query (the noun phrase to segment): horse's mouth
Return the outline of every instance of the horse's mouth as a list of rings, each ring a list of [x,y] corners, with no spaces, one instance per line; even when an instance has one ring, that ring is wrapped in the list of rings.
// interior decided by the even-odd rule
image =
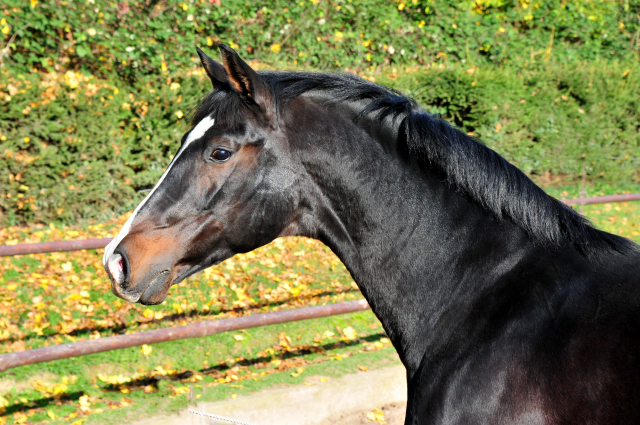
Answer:
[[[171,285],[170,284],[171,275],[169,270],[164,270],[157,275],[140,296],[137,302],[144,305],[154,305],[162,303],[168,294],[168,290]]]

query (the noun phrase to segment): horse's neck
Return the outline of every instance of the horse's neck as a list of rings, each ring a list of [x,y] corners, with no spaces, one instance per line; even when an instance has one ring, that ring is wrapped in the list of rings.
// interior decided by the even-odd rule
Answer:
[[[499,223],[496,218],[466,197],[451,190],[441,176],[430,174],[394,154],[369,135],[350,128],[337,130],[328,128],[317,132],[324,140],[315,142],[313,146],[323,146],[323,153],[309,155],[305,161],[307,172],[313,182],[305,191],[313,218],[305,221],[313,224],[301,233],[319,239],[329,246],[345,264],[392,340],[410,374],[416,370],[425,352],[440,349],[447,344],[452,333],[467,320],[466,314],[479,296],[504,274],[509,272],[534,249],[524,232],[510,223]]]

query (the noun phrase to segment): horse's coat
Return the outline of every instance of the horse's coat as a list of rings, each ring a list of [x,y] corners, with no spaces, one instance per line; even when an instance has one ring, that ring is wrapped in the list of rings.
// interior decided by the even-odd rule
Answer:
[[[272,72],[256,73],[230,49],[222,44],[223,65],[198,52],[215,89],[200,103],[193,120],[195,126],[159,183],[104,254],[104,264],[112,279],[113,292],[126,299],[147,304],[163,302],[171,285],[202,269],[286,235],[302,235],[317,238],[330,247],[346,265],[395,346],[407,370],[408,390],[407,424],[640,424],[640,254],[635,243],[595,229],[580,215],[544,193],[519,170],[490,149],[423,110],[402,95],[353,76]],[[231,156],[220,161],[215,153],[222,150]],[[201,122],[216,122],[202,131]]]

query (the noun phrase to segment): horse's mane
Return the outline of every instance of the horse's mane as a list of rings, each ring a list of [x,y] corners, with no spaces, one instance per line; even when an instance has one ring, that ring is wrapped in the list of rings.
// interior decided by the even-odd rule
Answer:
[[[427,113],[413,100],[392,89],[371,82],[350,74],[331,74],[300,72],[263,71],[258,73],[271,88],[278,110],[294,98],[307,94],[320,95],[331,103],[356,102],[363,105],[358,117],[375,116],[382,121],[388,118],[398,127],[399,143],[405,143],[409,152],[425,166],[434,167],[443,172],[452,188],[467,195],[499,218],[509,219],[523,229],[536,241],[546,246],[557,247],[572,245],[586,254],[594,254],[602,249],[626,252],[637,250],[637,245],[627,239],[595,229],[588,220],[568,206],[547,194],[521,171],[478,140],[467,135],[436,115]],[[208,102],[206,97],[197,109],[194,121],[202,118],[212,107],[211,96]]]

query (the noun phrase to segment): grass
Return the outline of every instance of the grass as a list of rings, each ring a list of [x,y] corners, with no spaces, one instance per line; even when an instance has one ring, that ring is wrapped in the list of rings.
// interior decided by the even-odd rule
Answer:
[[[190,401],[214,401],[278,385],[295,385],[304,383],[308,377],[315,375],[334,377],[357,372],[359,367],[372,369],[390,364],[398,364],[397,355],[386,339],[377,320],[370,311],[341,316],[253,329],[233,334],[222,334],[209,337],[168,342],[155,345],[149,356],[145,356],[138,347],[18,368],[6,374],[1,382],[5,386],[13,382],[31,382],[35,388],[43,377],[55,384],[78,377],[61,398],[45,397],[35,389],[24,389],[6,411],[10,424],[29,412],[33,412],[28,421],[36,423],[50,419],[49,412],[58,418],[53,423],[87,419],[87,423],[124,423],[140,418],[183,410]],[[352,329],[360,336],[352,340],[339,336],[338,329]],[[128,378],[133,378],[130,382],[115,384]],[[236,340],[237,335],[244,337],[241,341]],[[86,398],[83,411],[82,396]]]

